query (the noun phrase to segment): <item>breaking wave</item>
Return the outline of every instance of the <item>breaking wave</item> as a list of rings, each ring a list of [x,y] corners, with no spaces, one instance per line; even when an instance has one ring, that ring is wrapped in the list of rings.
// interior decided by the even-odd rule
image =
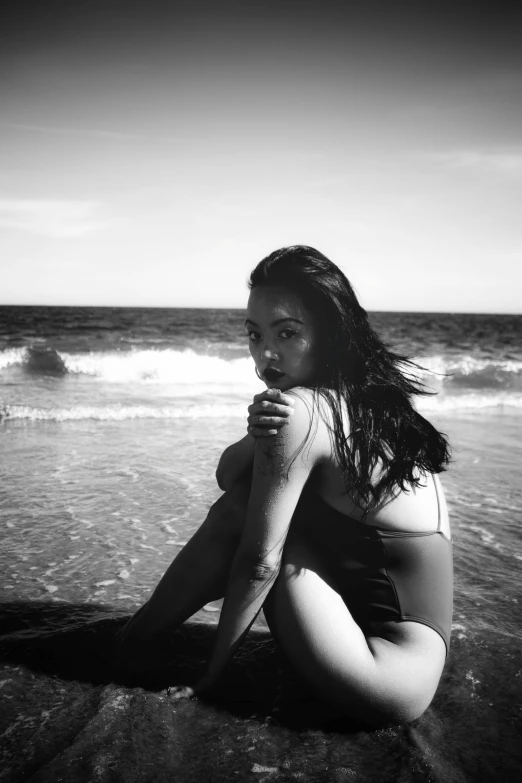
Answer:
[[[8,348],[0,353],[0,371],[5,377],[22,372],[45,376],[54,376],[59,384],[71,379],[88,384],[105,384],[112,387],[111,395],[117,402],[109,404],[104,390],[105,402],[91,405],[93,394],[88,391],[89,399],[71,401],[69,407],[59,405],[36,407],[28,405],[0,405],[0,418],[59,421],[94,419],[103,421],[145,418],[217,418],[223,416],[245,416],[245,404],[251,400],[252,392],[261,390],[251,358],[246,356],[234,358],[199,353],[191,348],[143,349],[81,353],[58,352],[49,347]],[[420,379],[437,394],[416,400],[419,410],[444,412],[503,408],[522,409],[522,362],[515,359],[488,359],[465,354],[458,357],[435,355],[415,359],[423,369],[419,371]],[[124,384],[141,387],[145,399],[156,386],[164,397],[160,400],[140,399],[132,403]]]
[[[446,385],[479,389],[496,388],[522,388],[522,361],[505,359],[498,360],[487,358],[480,358],[470,355],[463,355],[459,357],[444,357],[439,355],[422,358],[415,360],[427,371],[420,374],[426,382],[430,377],[436,377]]]
[[[224,383],[229,384],[250,382],[253,372],[252,360],[247,357],[228,359],[196,353],[194,350],[156,349],[135,350],[126,352],[94,352],[78,354],[60,353],[50,349],[44,354],[48,360],[52,356],[63,365],[68,374],[88,376],[92,378],[112,383],[141,382],[187,384],[192,385],[200,383]],[[18,366],[23,369],[34,368],[34,354],[31,348],[17,348],[0,352],[0,370],[10,367]],[[46,374],[46,367],[42,366],[40,372]]]
[[[248,357],[227,358],[199,353],[190,348],[182,350],[170,349],[149,349],[125,351],[79,353],[58,352],[51,348],[10,348],[0,352],[0,370],[16,366],[46,373],[51,361],[62,364],[68,374],[82,375],[112,383],[133,381],[189,384],[250,382],[253,370],[252,360]],[[419,373],[425,379],[434,378],[447,385],[475,388],[506,388],[522,386],[522,361],[517,360],[481,358],[466,354],[455,358],[438,355],[416,358],[417,362],[425,369]],[[35,363],[35,358],[40,358],[40,364]]]

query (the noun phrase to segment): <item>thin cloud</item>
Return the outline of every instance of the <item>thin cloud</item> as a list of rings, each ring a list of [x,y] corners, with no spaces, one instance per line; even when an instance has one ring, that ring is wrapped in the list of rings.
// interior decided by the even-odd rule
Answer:
[[[89,139],[103,139],[119,141],[146,141],[176,143],[188,141],[187,137],[156,134],[142,134],[119,131],[103,130],[105,129],[71,127],[67,126],[53,126],[29,124],[25,123],[0,122],[0,128],[10,129],[42,134],[75,137],[83,137]]]
[[[0,226],[55,238],[64,238],[84,236],[104,227],[105,223],[96,218],[101,206],[99,202],[82,201],[10,199],[0,201]]]
[[[138,140],[147,138],[141,134],[137,134],[115,131],[111,131],[96,129],[36,125],[23,123],[11,123],[1,122],[1,127],[32,132],[70,136],[82,136],[120,140]]]
[[[521,148],[513,149],[500,148],[487,150],[482,149],[466,149],[450,151],[445,153],[434,153],[427,157],[449,168],[470,170],[484,173],[516,178],[522,177],[522,152]]]

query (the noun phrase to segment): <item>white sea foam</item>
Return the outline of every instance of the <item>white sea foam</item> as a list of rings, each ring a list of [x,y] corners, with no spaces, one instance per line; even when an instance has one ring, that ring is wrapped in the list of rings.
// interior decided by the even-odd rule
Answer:
[[[468,393],[457,395],[440,394],[435,396],[418,398],[416,402],[416,406],[420,411],[425,412],[429,411],[436,412],[468,411],[490,409],[501,409],[505,407],[515,409],[522,409],[522,395],[514,393],[504,393],[503,392],[486,394],[476,393]]]
[[[11,365],[16,365],[23,364],[26,359],[27,353],[25,348],[13,348],[0,351],[0,370],[1,370]]]
[[[197,352],[190,348],[182,350],[170,348],[164,349],[149,348],[141,350],[77,353],[57,352],[69,373],[84,375],[114,383],[133,381],[187,384],[211,383],[216,384],[251,383],[253,364],[249,357],[226,359]],[[434,375],[444,382],[455,376],[490,375],[501,373],[514,376],[522,373],[522,361],[507,359],[479,358],[466,354],[456,357],[436,355],[415,357],[415,361],[425,369],[414,372],[424,378]],[[27,348],[11,348],[0,352],[0,370],[11,365],[22,365],[31,357]]]
[[[167,394],[172,403],[163,405],[157,400],[137,404],[125,403],[123,391],[120,404],[93,405],[71,404],[70,408],[64,405],[35,407],[28,405],[0,405],[0,418],[58,421],[69,421],[86,419],[120,421],[130,419],[194,419],[227,417],[244,418],[246,405],[250,402],[253,393],[262,389],[262,384],[254,377],[252,360],[247,357],[228,359],[198,353],[191,349],[146,349],[142,350],[59,354],[71,378],[108,384],[140,384],[143,392],[160,384],[163,404]],[[439,389],[438,395],[417,399],[416,404],[421,412],[452,412],[507,408],[522,410],[522,361],[478,359],[467,354],[456,358],[433,355],[417,359],[428,370],[420,375],[429,383],[434,380]],[[23,365],[31,357],[25,348],[13,348],[0,352],[0,370]],[[90,390],[88,403],[93,397]]]
[[[219,357],[199,354],[190,349],[182,350],[150,350],[141,351],[80,354],[60,354],[69,373],[83,374],[115,383],[133,381],[171,383],[193,386],[204,383],[214,385],[251,384],[253,365],[251,358],[242,358],[227,360]]]
[[[70,408],[43,408],[20,405],[6,405],[0,411],[0,419],[65,422],[85,420],[110,421],[122,421],[136,419],[194,419],[245,418],[245,402],[240,403],[228,403],[185,405],[181,407],[170,406],[136,405],[77,406]],[[445,413],[458,412],[470,412],[489,409],[498,410],[505,408],[522,411],[522,395],[510,394],[464,394],[457,396],[442,395],[418,399],[417,406],[422,413],[435,412]]]
[[[132,419],[193,419],[230,417],[235,418],[245,418],[245,406],[237,404],[222,405],[197,405],[185,408],[141,406],[102,406],[98,407],[80,406],[69,409],[51,408],[33,408],[29,406],[6,405],[3,411],[5,418],[14,419],[22,419],[34,421],[52,421],[63,422],[90,419],[101,421],[120,421]]]
[[[503,359],[480,358],[469,355],[463,355],[459,357],[454,357],[439,355],[434,355],[425,357],[417,357],[413,360],[430,373],[439,373],[441,374],[458,372],[463,375],[468,375],[472,373],[479,372],[489,369],[495,369],[510,373],[517,373],[522,372],[522,361]]]
[[[62,362],[70,375],[85,376],[93,380],[115,384],[132,382],[137,383],[168,385],[170,393],[175,396],[186,394],[218,393],[224,389],[250,389],[255,383],[253,361],[248,357],[229,359],[198,353],[189,347],[183,350],[171,348],[146,348],[127,351],[92,351],[88,353],[74,353],[60,352],[56,355]],[[424,369],[412,373],[426,382],[446,389],[457,383],[461,387],[488,390],[498,390],[501,385],[506,392],[513,384],[519,386],[522,373],[522,361],[510,359],[478,358],[467,353],[457,357],[434,355],[414,358]],[[0,352],[0,370],[15,366],[23,366],[30,361],[31,353],[25,348],[9,348]],[[476,399],[471,406],[475,407]],[[459,404],[466,407],[466,403]]]
[[[256,384],[253,361],[248,357],[229,359],[198,353],[191,349],[182,350],[168,349],[146,349],[129,351],[95,352],[77,354],[56,352],[70,375],[87,376],[94,380],[111,383],[122,383],[135,382],[151,384],[166,384],[178,387],[182,391],[190,393],[205,386],[207,392],[212,393],[231,386],[251,388],[253,379]],[[0,371],[9,367],[23,367],[30,361],[30,353],[25,347],[0,351]]]

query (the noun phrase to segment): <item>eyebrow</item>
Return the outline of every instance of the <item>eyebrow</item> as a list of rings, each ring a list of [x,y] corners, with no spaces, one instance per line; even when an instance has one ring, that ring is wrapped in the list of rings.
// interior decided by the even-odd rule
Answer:
[[[278,319],[268,324],[272,327],[279,325],[285,322],[291,321],[304,325],[304,322],[296,318],[287,317]],[[246,325],[249,323],[259,328],[258,324],[250,319],[246,319],[245,324]]]

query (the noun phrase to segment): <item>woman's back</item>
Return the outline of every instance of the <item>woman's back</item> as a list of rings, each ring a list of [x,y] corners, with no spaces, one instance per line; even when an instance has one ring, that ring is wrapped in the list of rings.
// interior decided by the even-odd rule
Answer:
[[[382,500],[377,507],[365,514],[363,510],[346,491],[341,470],[333,458],[331,462],[321,464],[312,478],[314,490],[327,504],[342,514],[376,528],[404,532],[428,532],[436,530],[440,522],[441,528],[446,537],[451,538],[446,502],[440,481],[437,476],[429,474],[423,477],[419,486],[412,486],[407,490],[398,489],[387,499]]]
[[[419,485],[410,485],[406,491],[396,487],[378,502],[375,507],[366,512],[363,504],[358,504],[351,493],[347,490],[343,474],[333,447],[333,441],[330,436],[332,424],[332,415],[327,402],[321,398],[313,416],[312,429],[314,440],[319,439],[320,447],[323,457],[314,470],[309,483],[311,488],[328,505],[345,516],[376,528],[404,532],[429,532],[437,530],[439,526],[446,537],[451,538],[446,502],[440,481],[436,475],[419,473]],[[310,410],[313,410],[313,393],[306,388],[293,391],[306,400]],[[381,477],[378,467],[374,472],[376,484]],[[345,435],[349,428],[349,424],[345,415]],[[308,434],[303,431],[303,438]]]
[[[312,414],[311,426],[307,432],[306,422],[301,418],[302,438],[308,437],[300,456],[303,466],[312,458],[315,466],[297,504],[292,523],[294,534],[307,541],[315,555],[328,582],[342,598],[359,626],[368,632],[370,627],[382,637],[391,632],[394,639],[398,637],[397,623],[415,623],[430,627],[440,635],[448,648],[451,628],[452,606],[452,551],[446,505],[438,477],[432,474],[419,475],[419,485],[410,485],[406,491],[397,487],[367,513],[347,491],[329,431],[327,402],[320,401],[322,415]],[[300,398],[298,408],[305,402],[308,412],[312,412],[313,392],[301,388],[290,391]]]

